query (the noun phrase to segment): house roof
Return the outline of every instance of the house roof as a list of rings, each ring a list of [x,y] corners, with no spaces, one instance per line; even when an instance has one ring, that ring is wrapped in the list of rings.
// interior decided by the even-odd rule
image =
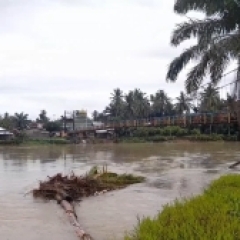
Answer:
[[[1,127],[0,128],[0,135],[12,135],[14,134]]]

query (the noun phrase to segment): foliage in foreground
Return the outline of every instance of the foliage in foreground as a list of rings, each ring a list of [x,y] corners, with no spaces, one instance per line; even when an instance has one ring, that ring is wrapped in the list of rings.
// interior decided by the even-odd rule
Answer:
[[[153,220],[148,217],[141,220],[135,230],[124,238],[126,240],[177,240],[181,239],[208,240],[218,240],[222,239],[235,240],[239,239],[240,233],[240,175],[233,174],[231,175],[224,176],[219,179],[214,181],[202,195],[194,197],[190,199],[182,201],[176,200],[174,204],[169,204],[164,207],[162,212],[157,215]]]

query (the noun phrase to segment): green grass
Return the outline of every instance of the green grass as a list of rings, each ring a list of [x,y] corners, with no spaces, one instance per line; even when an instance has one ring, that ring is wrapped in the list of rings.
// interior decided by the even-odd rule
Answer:
[[[97,179],[101,181],[104,185],[106,185],[110,186],[114,188],[117,187],[125,187],[129,185],[139,183],[141,183],[146,179],[142,176],[136,176],[132,174],[118,174],[113,172],[109,172],[107,168],[107,165],[103,165],[102,168],[98,166],[93,166],[87,174],[88,176],[93,177],[97,177]]]
[[[125,236],[124,240],[235,240],[240,239],[240,175],[226,175],[214,181],[202,195],[194,197],[190,199],[181,201],[177,200],[172,204],[166,205],[161,213],[160,213],[154,218],[145,218],[140,221],[134,231]]]

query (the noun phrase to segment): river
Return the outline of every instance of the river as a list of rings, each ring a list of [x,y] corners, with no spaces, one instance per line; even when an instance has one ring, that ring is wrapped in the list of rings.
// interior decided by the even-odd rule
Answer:
[[[1,240],[14,240],[18,239],[31,240],[77,240],[75,234],[63,210],[54,202],[44,202],[40,200],[34,200],[30,194],[24,195],[37,185],[39,180],[44,180],[48,176],[59,172],[68,173],[72,171],[81,174],[89,170],[91,166],[107,164],[109,169],[114,171],[140,174],[147,177],[147,182],[131,186],[125,189],[86,199],[81,202],[77,208],[77,212],[80,222],[86,231],[90,233],[97,240],[119,240],[123,238],[124,232],[132,229],[137,222],[137,217],[148,216],[154,216],[161,210],[163,205],[172,201],[176,198],[185,197],[200,193],[210,181],[221,175],[232,171],[228,170],[228,164],[240,159],[240,143],[183,143],[139,144],[120,144],[60,146],[9,147],[0,147],[0,232]]]

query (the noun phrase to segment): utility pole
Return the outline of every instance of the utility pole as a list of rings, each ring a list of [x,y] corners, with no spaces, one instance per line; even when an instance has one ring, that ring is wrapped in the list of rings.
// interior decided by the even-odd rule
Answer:
[[[74,110],[72,115],[73,119],[73,131],[75,131],[75,112]]]
[[[66,134],[66,109],[64,112],[63,125],[64,125],[63,128],[64,126],[64,131]]]

